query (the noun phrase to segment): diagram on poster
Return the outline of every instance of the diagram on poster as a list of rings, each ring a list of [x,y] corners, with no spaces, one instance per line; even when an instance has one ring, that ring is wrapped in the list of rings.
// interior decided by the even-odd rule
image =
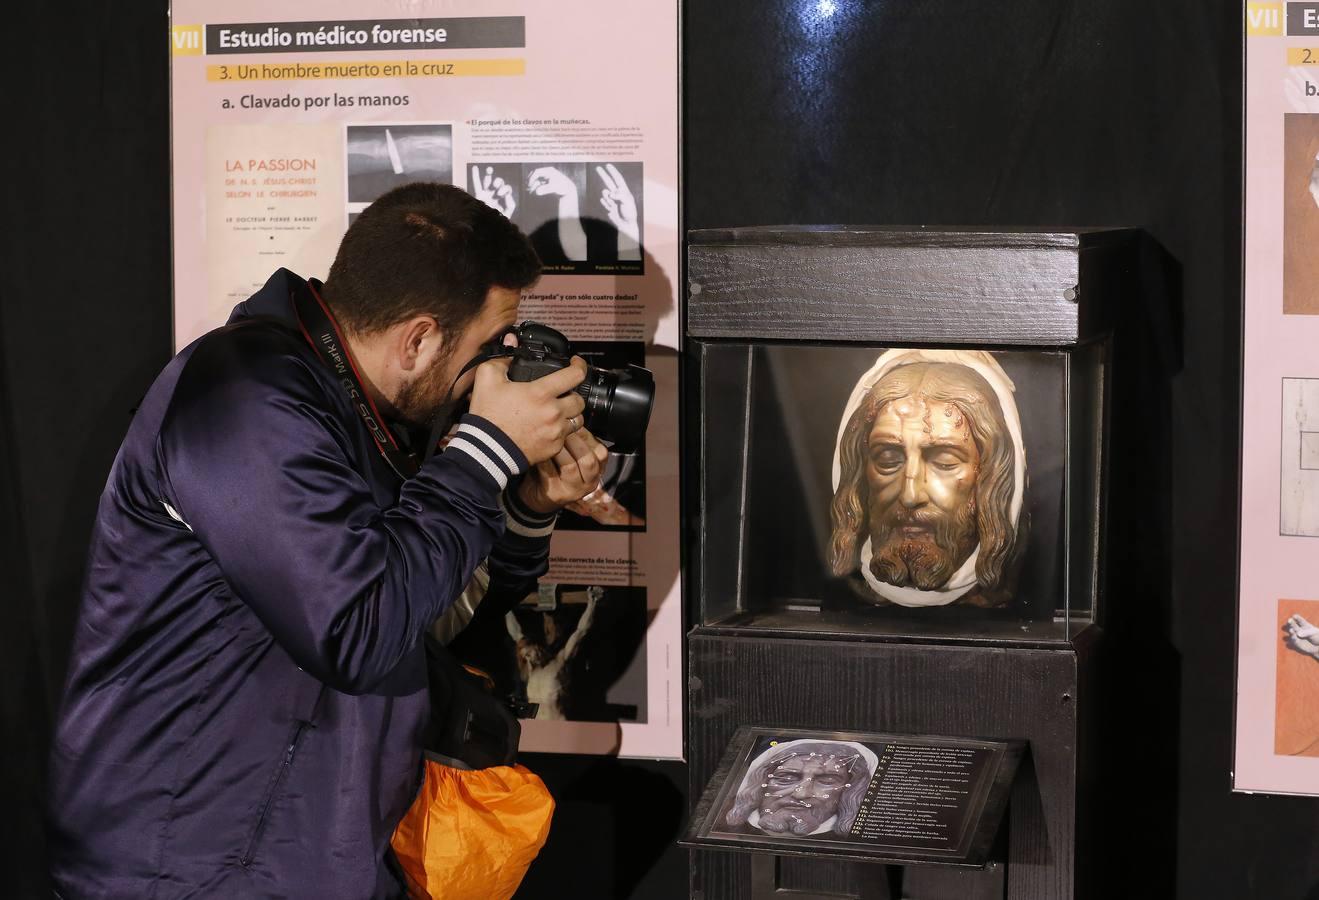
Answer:
[[[453,182],[453,140],[451,124],[412,124],[386,125],[349,125],[346,129],[346,144],[347,199],[355,213],[391,189],[416,181],[436,181],[448,184]]]
[[[467,190],[503,212],[528,235],[550,274],[640,274],[643,270],[642,235],[642,163],[618,162],[491,163],[471,163]]]
[[[1275,737],[1275,754],[1285,756],[1319,757],[1319,600],[1280,600],[1277,605],[1277,671]]]
[[[541,720],[644,723],[647,719],[644,638],[648,618],[644,588],[591,585],[546,585],[505,616],[509,640],[505,655],[513,674],[513,693],[537,707],[532,717]]]
[[[1319,255],[1313,251],[1319,244],[1319,114],[1290,113],[1284,116],[1283,204],[1284,208],[1284,277],[1283,310],[1286,314],[1319,314]]]
[[[1283,380],[1282,398],[1281,479],[1280,505],[1281,511],[1281,535],[1319,537],[1319,378],[1289,378]]]
[[[620,7],[601,0],[538,5],[512,0],[421,0],[405,10],[380,0],[323,0],[312,14],[294,0],[176,0],[170,9],[175,343],[180,348],[219,325],[278,269],[325,279],[344,233],[373,201],[392,189],[420,180],[460,186],[510,219],[530,238],[543,264],[543,278],[522,296],[518,319],[538,321],[564,333],[577,353],[598,369],[647,368],[654,374],[655,402],[644,442],[611,448],[599,489],[561,512],[551,541],[549,569],[538,588],[484,639],[483,659],[509,694],[538,709],[523,725],[522,749],[675,758],[682,756],[682,618],[679,571],[678,360],[678,9],[677,2]],[[626,45],[629,65],[620,68],[615,49]]]
[[[217,125],[205,130],[206,299],[199,312],[212,324],[225,321],[231,309],[259,289],[274,270],[283,267],[296,272],[327,270],[343,233],[342,202],[343,168],[339,130],[331,125]],[[189,305],[199,299],[190,291]]]

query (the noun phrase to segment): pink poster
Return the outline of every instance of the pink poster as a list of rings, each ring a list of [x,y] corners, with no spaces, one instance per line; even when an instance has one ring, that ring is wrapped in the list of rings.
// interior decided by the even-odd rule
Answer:
[[[1240,791],[1319,795],[1319,352],[1319,106],[1319,3],[1246,3],[1246,167],[1241,530],[1234,788]]]
[[[533,238],[547,273],[522,303],[521,316],[559,328],[594,366],[645,365],[656,377],[656,402],[645,446],[634,453],[611,453],[603,490],[592,503],[562,516],[553,539],[551,569],[540,588],[507,617],[509,667],[538,713],[523,723],[523,750],[679,758],[682,752],[682,622],[679,580],[678,369],[679,324],[676,291],[679,258],[678,3],[617,4],[596,0],[528,4],[495,0],[417,0],[413,2],[246,0],[174,0],[172,14],[174,334],[177,348],[224,322],[233,306],[254,292],[279,267],[322,279],[352,218],[383,192],[415,180],[457,184],[501,211]]]

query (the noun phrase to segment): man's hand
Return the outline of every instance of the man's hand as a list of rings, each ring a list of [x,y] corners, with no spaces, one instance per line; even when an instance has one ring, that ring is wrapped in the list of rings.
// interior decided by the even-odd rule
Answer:
[[[519,486],[519,499],[534,512],[545,514],[557,511],[589,494],[599,486],[602,468],[608,457],[608,450],[589,431],[582,429],[568,436],[561,451],[551,459],[536,466],[523,478]]]
[[[491,421],[521,450],[532,467],[553,459],[563,450],[565,438],[581,427],[584,400],[571,391],[585,379],[587,364],[579,357],[574,357],[569,366],[529,382],[514,382],[507,379],[511,359],[504,357],[485,362],[477,368],[470,403],[470,412]]]

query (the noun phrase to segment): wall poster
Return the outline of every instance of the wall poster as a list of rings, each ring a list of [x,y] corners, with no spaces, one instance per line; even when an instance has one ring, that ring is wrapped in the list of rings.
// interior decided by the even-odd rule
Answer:
[[[259,288],[277,267],[324,278],[344,230],[364,207],[393,186],[428,179],[459,185],[504,213],[530,235],[545,263],[545,276],[523,302],[520,316],[556,327],[596,366],[646,365],[656,376],[656,403],[646,443],[637,453],[611,454],[601,495],[561,517],[553,542],[550,573],[507,621],[506,667],[540,712],[523,726],[523,750],[675,758],[682,756],[681,603],[679,586],[677,280],[679,259],[678,2],[619,5],[602,0],[569,0],[552,4],[491,0],[323,0],[314,4],[277,0],[174,0],[171,21],[172,77],[174,336],[178,348],[225,321],[231,308]]]
[[[1319,2],[1257,3],[1246,3],[1246,111],[1241,528],[1234,787],[1238,791],[1319,795],[1319,352],[1319,126]]]

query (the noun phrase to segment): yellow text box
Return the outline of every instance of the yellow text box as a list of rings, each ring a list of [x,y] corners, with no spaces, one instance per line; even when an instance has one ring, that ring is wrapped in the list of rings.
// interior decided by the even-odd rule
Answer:
[[[1246,6],[1246,30],[1248,36],[1283,36],[1284,22],[1283,4],[1276,2],[1248,2]]]
[[[202,27],[197,25],[189,25],[187,26],[172,26],[171,31],[171,52],[172,56],[193,55],[201,55],[203,50],[203,44]]]
[[[1289,47],[1287,51],[1287,62],[1289,66],[1319,66],[1319,47],[1306,48],[1304,47]]]
[[[234,82],[398,78],[422,78],[476,76],[521,76],[525,74],[525,58],[497,59],[349,61],[221,64],[207,66],[207,80],[214,82]]]

